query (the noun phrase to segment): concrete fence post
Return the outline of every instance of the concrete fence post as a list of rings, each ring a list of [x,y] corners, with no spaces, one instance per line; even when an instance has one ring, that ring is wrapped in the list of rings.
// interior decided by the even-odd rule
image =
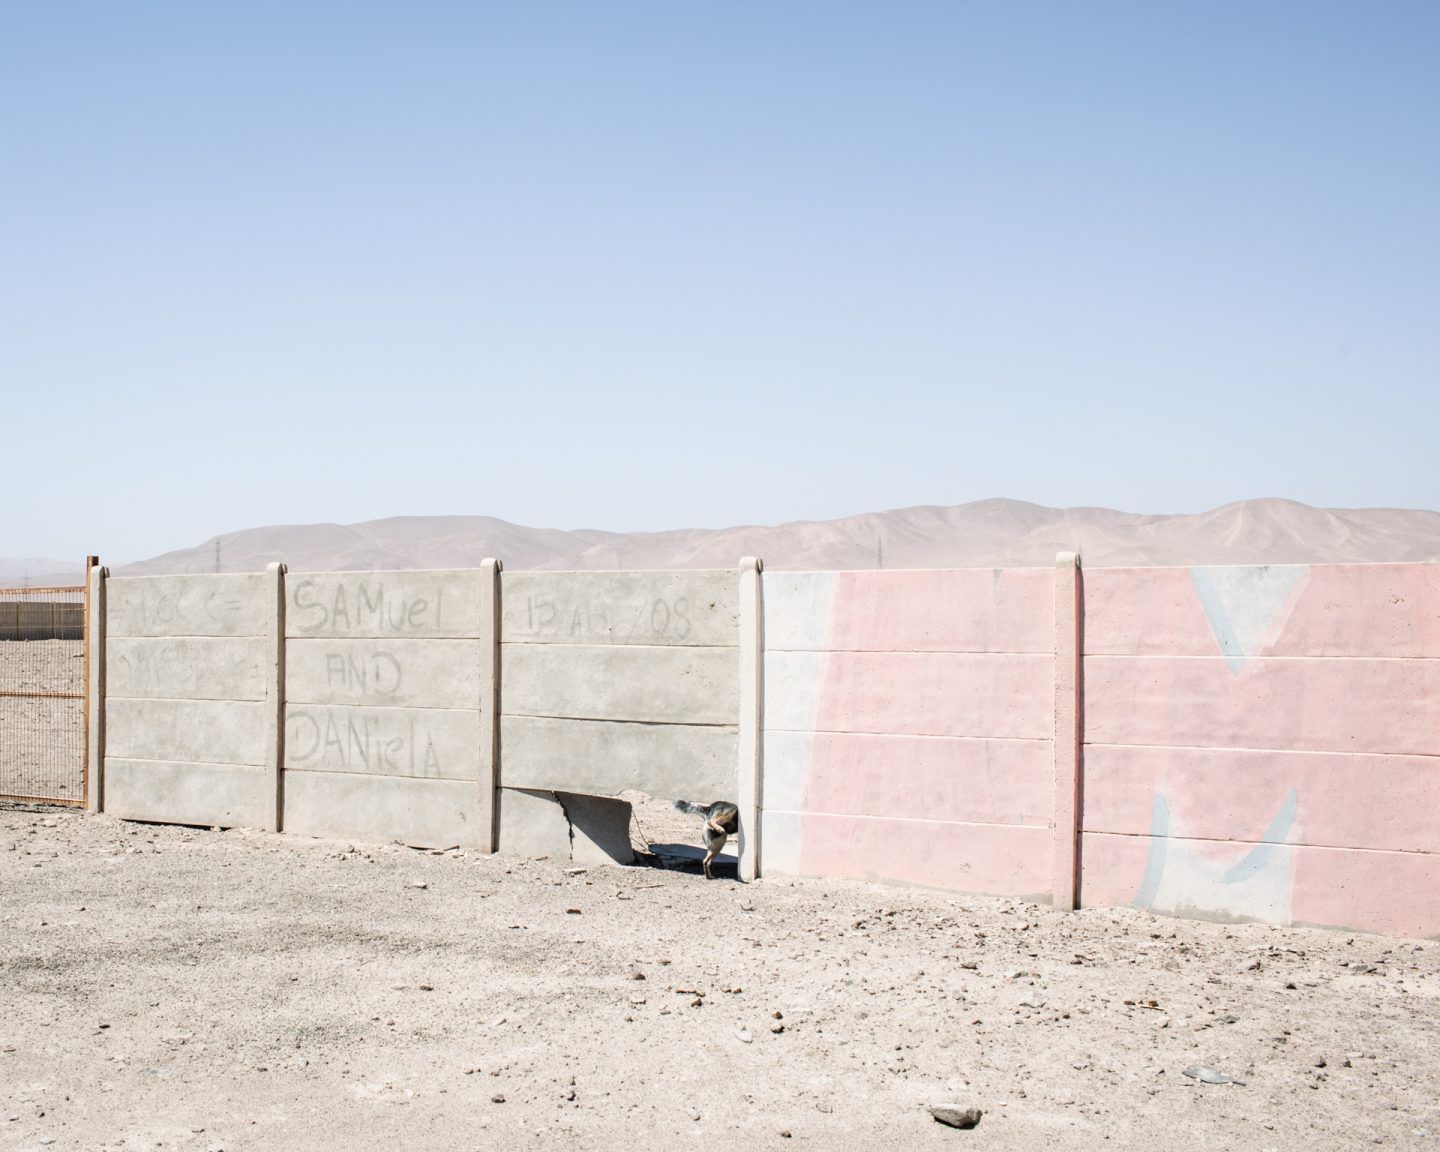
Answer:
[[[1052,902],[1055,909],[1075,910],[1079,898],[1082,803],[1082,756],[1083,726],[1082,677],[1083,581],[1079,554],[1061,551],[1056,557],[1055,592],[1053,783],[1053,811]]]
[[[285,653],[286,564],[273,562],[266,567],[264,591],[266,614],[266,648],[265,673],[266,679],[265,744],[267,780],[265,791],[267,816],[265,830],[281,832],[284,824]]]
[[[504,566],[499,559],[487,558],[482,561],[480,597],[480,692],[479,707],[480,737],[476,848],[487,854],[496,852],[499,840],[499,804],[501,746],[500,737],[501,688],[500,678],[501,602],[501,573]]]
[[[763,633],[762,560],[747,556],[739,564],[739,703],[737,800],[740,816],[738,843],[740,880],[748,882],[761,876],[762,754],[764,637]]]
[[[88,563],[87,598],[87,701],[88,707],[86,745],[86,810],[94,814],[104,811],[105,715],[106,711],[106,644],[107,628],[106,583],[109,574],[108,568]]]

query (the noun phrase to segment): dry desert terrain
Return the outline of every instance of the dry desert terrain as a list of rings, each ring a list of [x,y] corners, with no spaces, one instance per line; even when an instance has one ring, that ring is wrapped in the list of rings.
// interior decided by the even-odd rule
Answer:
[[[895,1148],[1034,1150],[1062,1147],[1303,1149],[1440,1147],[1440,944],[1305,930],[1159,919],[1131,908],[1063,913],[1025,902],[845,882],[773,879],[747,886],[655,865],[572,870],[557,862],[120,822],[107,816],[9,808],[0,817],[0,1148],[13,1149]],[[928,1108],[950,1105],[984,1111],[973,1131],[941,1126]],[[1206,1067],[1245,1083],[1206,1083],[1185,1073]]]

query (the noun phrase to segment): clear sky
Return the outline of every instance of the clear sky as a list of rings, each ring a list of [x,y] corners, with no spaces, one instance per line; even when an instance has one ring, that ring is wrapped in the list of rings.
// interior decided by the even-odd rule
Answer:
[[[674,3],[19,3],[0,6],[0,556],[140,558],[243,527],[414,514],[488,514],[536,526],[629,530],[776,522],[993,497],[1183,513],[1249,497],[1285,496],[1324,506],[1440,506],[1440,3]]]

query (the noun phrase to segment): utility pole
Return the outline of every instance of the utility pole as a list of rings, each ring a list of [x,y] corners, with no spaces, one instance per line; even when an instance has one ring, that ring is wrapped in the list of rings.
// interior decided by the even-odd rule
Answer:
[[[877,536],[876,561],[875,566],[877,570],[883,569],[884,565],[883,558],[883,540]]]
[[[215,544],[214,572],[218,574],[222,571],[221,562],[221,542],[217,536]]]

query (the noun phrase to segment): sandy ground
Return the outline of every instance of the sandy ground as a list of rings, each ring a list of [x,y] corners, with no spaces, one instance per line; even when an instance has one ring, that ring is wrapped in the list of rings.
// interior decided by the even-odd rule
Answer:
[[[1246,1150],[1440,1146],[1440,943],[1168,920],[1125,909],[1062,914],[1026,903],[838,882],[771,880],[748,886],[650,866],[569,872],[559,863],[134,824],[69,812],[0,812],[0,1146],[7,1149],[780,1148],[1242,1148]],[[928,1105],[983,1108],[979,1127],[961,1132],[933,1121]],[[1226,1071],[1246,1084],[1201,1084],[1182,1073],[1198,1064]]]

